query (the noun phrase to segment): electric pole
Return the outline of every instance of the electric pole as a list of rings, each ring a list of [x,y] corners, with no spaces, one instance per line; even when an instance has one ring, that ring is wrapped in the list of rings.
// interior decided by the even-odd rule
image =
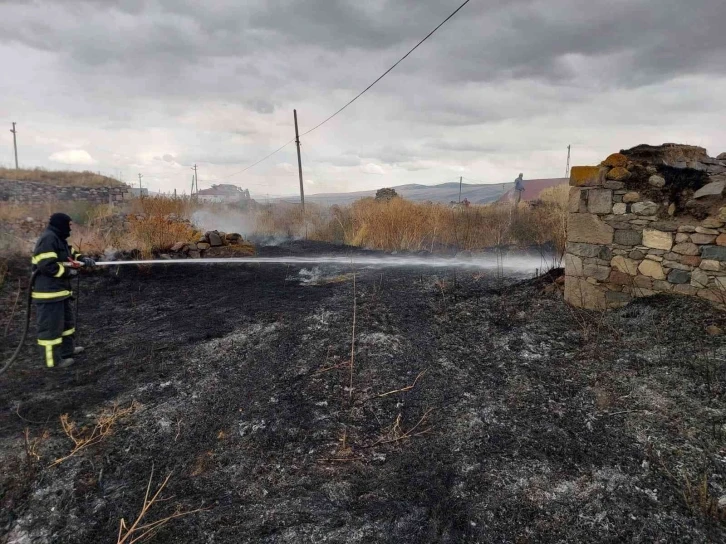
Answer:
[[[19,169],[18,162],[17,148],[16,133],[16,122],[12,122],[12,127],[14,127],[10,130],[13,134],[14,154],[15,162],[15,166],[16,170]]]
[[[569,177],[570,163],[570,157],[571,147],[572,146],[568,145],[567,150],[568,152],[567,157],[566,172],[566,176],[564,177]]]
[[[141,180],[143,176],[141,173],[138,173],[139,185],[139,196],[141,199],[142,195],[142,187]]]
[[[194,195],[195,189],[196,187],[196,190],[197,194],[199,190],[198,187],[197,166],[196,164],[191,168],[194,172],[192,183],[192,195]]]
[[[300,142],[298,129],[297,114],[295,109],[294,111],[295,137],[296,144],[297,148],[297,154],[299,174],[301,206],[304,214],[305,206],[304,196],[303,177],[301,159]]]
[[[461,199],[462,185],[463,178],[464,177],[460,176],[459,197],[459,203],[461,203]]]

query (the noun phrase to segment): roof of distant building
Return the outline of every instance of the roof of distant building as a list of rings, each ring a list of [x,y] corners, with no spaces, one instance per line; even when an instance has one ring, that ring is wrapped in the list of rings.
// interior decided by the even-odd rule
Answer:
[[[234,185],[228,184],[218,184],[211,187],[211,188],[200,190],[197,194],[204,196],[235,196],[240,194],[244,192],[244,190]]]

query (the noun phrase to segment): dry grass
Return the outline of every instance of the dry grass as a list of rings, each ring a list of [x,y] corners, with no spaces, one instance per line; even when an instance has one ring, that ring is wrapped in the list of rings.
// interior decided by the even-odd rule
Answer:
[[[149,196],[151,197],[135,198],[130,202],[129,211],[134,214],[140,214],[156,216],[167,216],[173,214],[179,218],[190,219],[194,211],[203,207],[196,200],[188,196],[175,197],[177,198],[162,196]]]
[[[143,258],[150,258],[155,251],[167,251],[177,242],[193,242],[199,239],[200,233],[187,223],[176,221],[159,216],[150,216],[140,219],[133,219],[130,223],[129,231],[126,235],[131,239],[126,241],[125,245],[129,245],[141,252]]]
[[[0,167],[0,179],[39,182],[59,186],[98,187],[118,187],[125,186],[125,184],[114,178],[102,175],[89,171],[54,171],[41,168],[29,169],[22,169],[4,168]]]
[[[73,443],[73,447],[68,454],[55,460],[50,466],[57,466],[86,448],[99,443],[112,433],[114,425],[122,418],[131,414],[137,409],[138,405],[133,401],[127,408],[121,408],[116,404],[109,410],[102,411],[97,417],[93,427],[86,427],[78,428],[74,422],[69,418],[68,414],[64,414],[60,416],[61,425],[63,430],[66,435]]]

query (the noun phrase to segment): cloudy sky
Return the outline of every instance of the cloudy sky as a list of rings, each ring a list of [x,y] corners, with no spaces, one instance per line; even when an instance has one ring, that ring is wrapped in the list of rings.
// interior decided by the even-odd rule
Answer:
[[[0,1],[0,123],[8,127],[17,121],[20,166],[102,171],[132,182],[140,171],[151,190],[189,189],[194,162],[199,165],[200,188],[222,181],[249,188],[254,196],[294,194],[298,186],[294,144],[244,174],[235,173],[293,138],[293,108],[297,109],[302,133],[314,126],[368,85],[459,5],[462,0],[129,0]],[[572,164],[594,163],[613,151],[642,143],[683,142],[705,146],[713,156],[726,150],[726,0],[473,0],[457,15],[376,86],[336,118],[302,139],[306,192],[349,191],[408,183],[433,184],[463,178],[493,183],[513,180],[520,171],[528,178],[563,176],[568,143],[572,145]],[[12,134],[0,131],[0,165],[12,165]]]

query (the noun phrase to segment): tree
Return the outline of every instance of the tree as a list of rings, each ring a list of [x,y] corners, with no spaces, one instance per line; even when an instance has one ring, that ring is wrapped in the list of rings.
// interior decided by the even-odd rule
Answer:
[[[382,188],[377,191],[375,198],[378,201],[389,201],[399,196],[396,191],[392,188]]]

